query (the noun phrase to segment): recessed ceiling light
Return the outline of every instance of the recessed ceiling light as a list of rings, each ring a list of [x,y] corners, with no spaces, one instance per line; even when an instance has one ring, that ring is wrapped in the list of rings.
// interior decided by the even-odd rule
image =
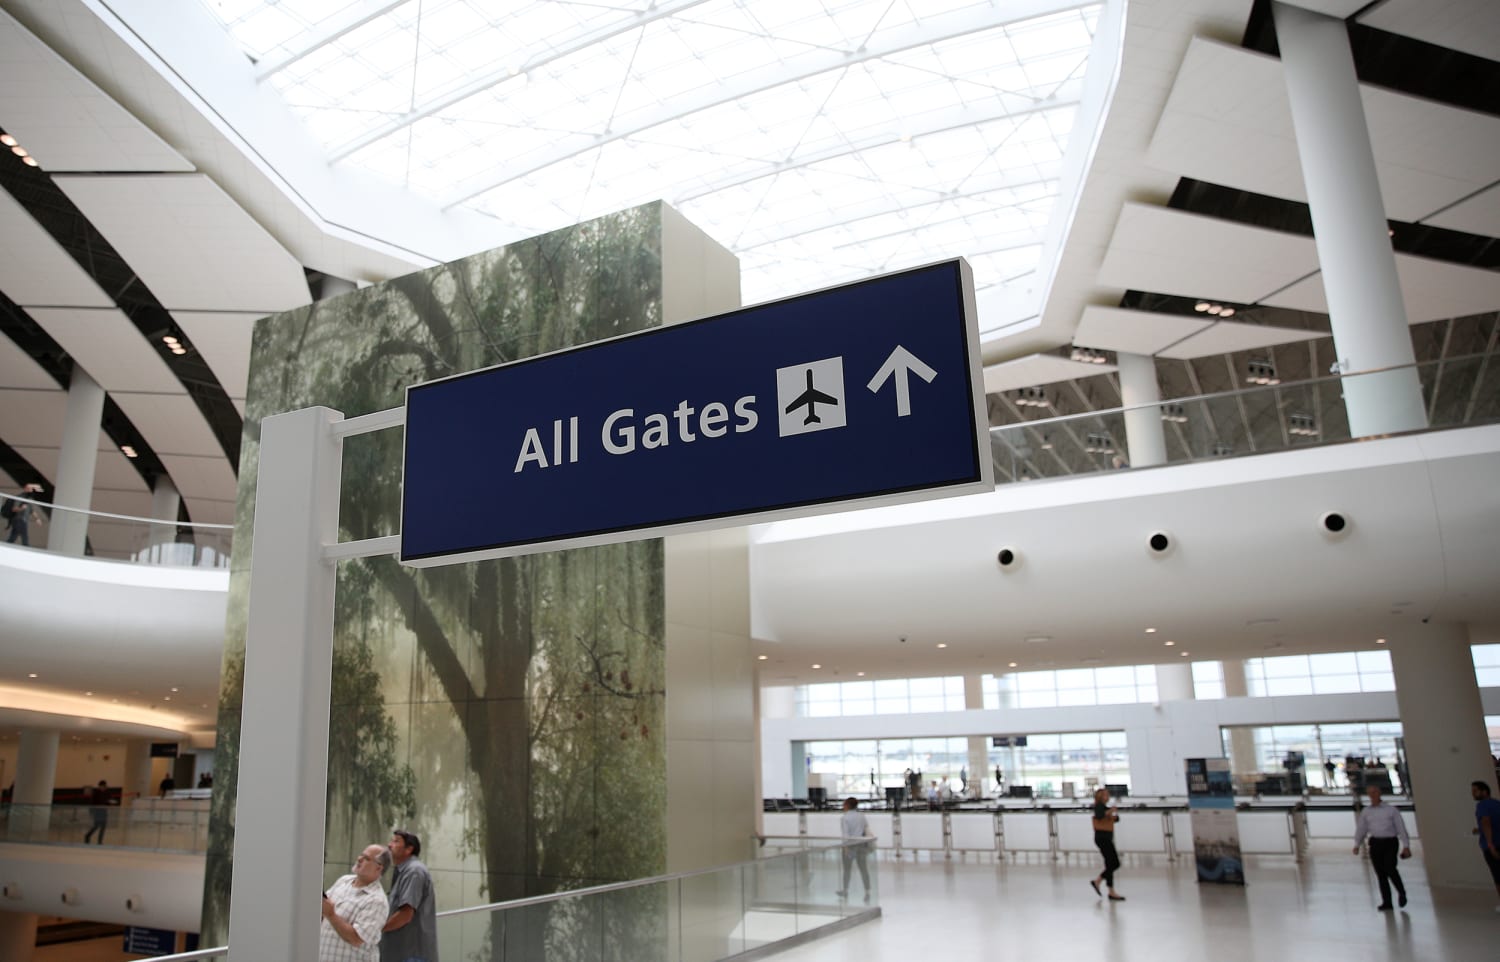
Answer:
[[[762,654],[757,656],[757,660],[763,661],[768,660],[768,655]]]
[[[94,691],[87,691],[86,690],[85,695],[91,697],[94,695]]]
[[[1180,653],[1181,657],[1189,657],[1190,653],[1186,651]]]
[[[179,343],[179,340],[176,336],[168,334],[170,335],[164,335],[162,339],[164,343],[171,345],[175,345]]]
[[[35,158],[30,156],[21,158],[26,165],[34,167],[38,167],[39,165]]]
[[[121,451],[127,458],[131,458],[133,459],[138,457],[138,452],[130,445],[121,445]]]
[[[857,677],[861,677],[865,676],[865,672],[861,671],[857,673]]]
[[[29,155],[28,151],[24,148],[18,145],[11,148],[13,154],[23,158]]]
[[[1157,629],[1153,627],[1148,627],[1144,629],[1145,633],[1149,634],[1156,633]]]
[[[821,664],[815,664],[811,665],[812,670],[813,669],[821,669]]]
[[[1018,663],[1014,662],[1010,662],[1009,661],[1008,666],[1012,668],[1018,667]]]
[[[1175,641],[1171,640],[1166,640],[1163,645],[1169,647],[1175,646]]]
[[[174,693],[178,692],[180,690],[176,687],[173,687],[169,690]]]
[[[18,142],[12,135],[6,134],[0,136],[0,144],[10,147],[16,146]]]
[[[1200,312],[1207,312],[1211,304],[1205,301],[1198,301],[1194,307],[1195,311]]]
[[[28,677],[34,679],[38,677],[38,674],[33,672],[34,673],[29,673]]]
[[[171,696],[164,696],[163,699],[165,701],[169,701],[171,700]]]
[[[949,646],[945,643],[939,643],[935,646],[940,649],[944,649]]]
[[[1378,644],[1384,644],[1386,643],[1386,639],[1382,638],[1378,638],[1375,643]]]

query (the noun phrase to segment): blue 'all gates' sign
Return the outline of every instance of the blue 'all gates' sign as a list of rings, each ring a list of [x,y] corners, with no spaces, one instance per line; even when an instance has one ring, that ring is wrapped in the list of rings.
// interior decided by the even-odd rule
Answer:
[[[421,566],[628,540],[681,531],[993,489],[971,277],[967,263],[955,260],[413,386],[407,391],[401,560]]]

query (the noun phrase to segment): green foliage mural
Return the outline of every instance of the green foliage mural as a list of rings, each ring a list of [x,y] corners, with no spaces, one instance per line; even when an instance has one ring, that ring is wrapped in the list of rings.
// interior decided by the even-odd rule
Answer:
[[[401,825],[421,834],[442,909],[660,873],[665,863],[664,623],[662,545],[657,540],[415,571],[384,557],[343,563],[338,574],[325,862],[328,880],[346,872],[355,852]],[[218,741],[222,791],[215,792],[204,911],[204,945],[223,944],[227,934],[250,548],[261,419],[314,404],[334,407],[350,417],[400,405],[406,385],[654,326],[661,320],[660,207],[652,204],[265,319],[255,329],[241,466]],[[399,526],[400,431],[351,438],[345,445],[339,537],[346,540],[394,534]],[[526,957],[571,958],[583,926],[603,938],[602,921],[559,911],[503,933],[513,948],[524,937]],[[463,955],[478,957],[501,948],[500,927],[464,936]]]

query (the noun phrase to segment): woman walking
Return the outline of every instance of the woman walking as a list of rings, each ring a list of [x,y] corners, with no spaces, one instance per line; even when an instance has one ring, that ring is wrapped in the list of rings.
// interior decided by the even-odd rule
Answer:
[[[1110,901],[1125,901],[1124,897],[1116,893],[1114,887],[1114,874],[1121,864],[1114,843],[1115,822],[1119,819],[1117,810],[1109,806],[1110,795],[1107,789],[1101,788],[1094,793],[1094,803],[1092,815],[1095,843],[1104,858],[1104,871],[1089,882],[1097,895],[1101,895],[1100,882],[1105,883]]]

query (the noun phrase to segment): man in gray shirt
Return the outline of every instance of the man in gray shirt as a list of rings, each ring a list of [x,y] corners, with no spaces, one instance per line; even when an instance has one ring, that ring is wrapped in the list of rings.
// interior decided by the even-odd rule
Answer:
[[[1359,813],[1355,838],[1354,854],[1359,854],[1361,844],[1368,836],[1370,860],[1377,876],[1382,902],[1377,908],[1381,911],[1392,911],[1390,886],[1395,885],[1401,908],[1407,905],[1407,894],[1397,866],[1399,840],[1399,858],[1409,858],[1411,854],[1407,829],[1399,811],[1394,806],[1382,803],[1382,789],[1372,784],[1367,789],[1370,804]]]
[[[426,866],[417,857],[422,849],[418,835],[401,829],[393,833],[389,848],[396,867],[389,899],[389,914],[380,943],[381,962],[438,962],[434,883]]]
[[[866,817],[857,809],[858,803],[854,796],[845,799],[841,821],[841,834],[845,842],[842,852],[842,886],[836,893],[840,898],[847,897],[852,869],[857,864],[864,888],[864,898],[867,903],[870,899],[870,880],[867,863],[870,841],[873,837],[869,829]]]

